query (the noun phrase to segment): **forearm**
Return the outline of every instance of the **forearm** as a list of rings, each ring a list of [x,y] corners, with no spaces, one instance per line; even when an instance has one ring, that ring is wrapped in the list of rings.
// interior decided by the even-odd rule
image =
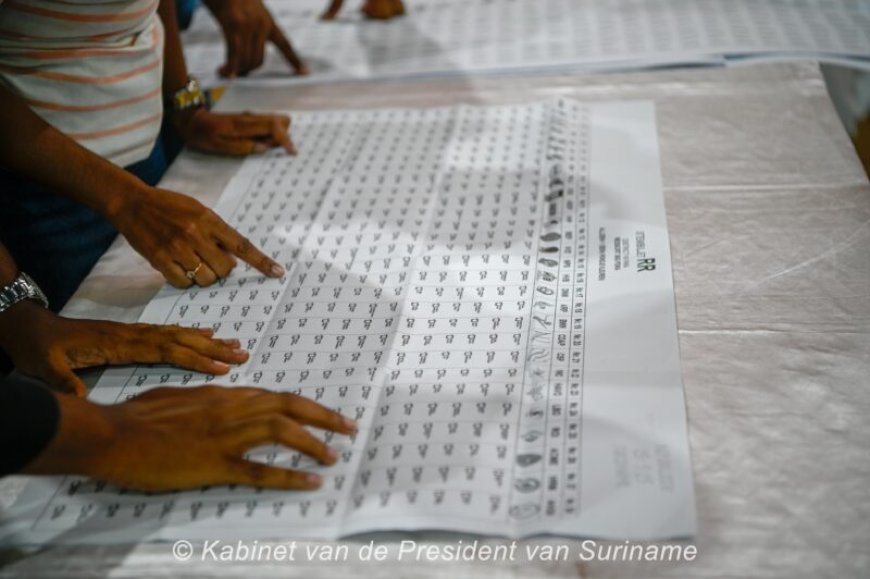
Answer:
[[[164,100],[170,100],[175,93],[184,87],[187,81],[188,74],[182,48],[176,6],[176,0],[160,0],[158,12],[163,24],[165,37],[164,48],[164,61],[163,90]]]
[[[7,171],[35,182],[56,194],[67,197],[90,207],[107,217],[111,217],[116,210],[121,196],[142,190],[147,186],[138,179],[124,170],[81,146],[73,140],[45,122],[19,97],[4,87],[0,86],[0,124],[3,128],[4,138],[0,140],[0,163]]]
[[[15,279],[18,274],[18,269],[13,257],[9,254],[4,245],[0,242],[0,287],[8,285]]]

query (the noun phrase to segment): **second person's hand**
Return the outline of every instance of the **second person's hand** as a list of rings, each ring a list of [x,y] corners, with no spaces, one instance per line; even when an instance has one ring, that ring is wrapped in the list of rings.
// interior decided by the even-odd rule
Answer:
[[[237,340],[214,339],[212,330],[142,324],[130,324],[107,321],[74,319],[59,316],[32,301],[26,300],[17,304],[0,315],[0,349],[6,352],[19,372],[40,379],[54,389],[83,397],[86,393],[85,385],[74,371],[83,368],[140,363],[156,363],[169,364],[212,375],[221,375],[229,372],[231,365],[246,362],[249,356]]]
[[[226,44],[226,62],[218,70],[220,75],[226,77],[244,76],[263,65],[267,42],[272,43],[285,58],[297,75],[306,75],[309,71],[303,62],[296,53],[292,45],[261,0],[204,0],[205,5],[215,17],[223,32]]]
[[[274,444],[297,450],[324,465],[333,465],[339,455],[305,427],[312,427],[350,435],[356,431],[356,423],[304,397],[247,387],[200,386],[196,387],[156,388],[119,404],[104,406],[62,395],[58,396],[61,418],[58,432],[51,443],[24,471],[30,474],[82,474],[126,488],[144,491],[172,491],[219,484],[239,484],[278,489],[313,490],[322,484],[318,474],[248,460],[248,451],[259,446]]]
[[[366,0],[360,10],[368,18],[378,20],[386,20],[405,14],[405,8],[402,0]],[[326,20],[333,20],[341,10],[344,0],[331,0],[327,10],[322,14],[321,19]]]
[[[240,156],[263,153],[272,148],[281,147],[289,154],[295,155],[297,151],[289,134],[291,120],[289,116],[277,114],[233,113],[217,113],[202,108],[189,111],[175,112],[172,121],[185,143],[189,147],[205,152],[224,155]]]

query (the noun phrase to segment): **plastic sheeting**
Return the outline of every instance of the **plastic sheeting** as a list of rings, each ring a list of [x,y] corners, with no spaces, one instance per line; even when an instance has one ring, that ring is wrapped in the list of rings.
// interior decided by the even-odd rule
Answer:
[[[870,565],[870,305],[870,185],[832,107],[816,64],[692,70],[605,76],[500,78],[310,86],[288,89],[235,88],[226,95],[222,107],[246,109],[298,109],[516,102],[558,95],[587,100],[655,99],[673,258],[678,321],[699,514],[698,559],[683,563],[543,562],[481,563],[348,562],[338,563],[259,563],[175,562],[168,544],[110,547],[52,547],[36,553],[5,552],[0,558],[8,563],[0,576],[147,577],[398,577],[698,577],[867,577]],[[105,255],[67,308],[68,315],[134,320],[163,281],[121,240]],[[239,162],[185,152],[162,185],[214,202]],[[456,535],[395,532],[351,540],[396,542],[402,539],[455,542]],[[20,479],[3,481],[0,493],[7,504],[20,487]],[[576,541],[542,537],[529,543],[579,546]]]

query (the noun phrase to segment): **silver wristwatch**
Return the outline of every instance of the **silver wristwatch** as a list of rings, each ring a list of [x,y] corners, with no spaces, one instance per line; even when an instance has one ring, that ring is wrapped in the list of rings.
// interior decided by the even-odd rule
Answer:
[[[18,276],[12,283],[0,288],[0,313],[1,313],[18,303],[24,300],[29,299],[35,301],[44,307],[48,308],[49,303],[45,295],[36,283],[26,274],[22,272]]]

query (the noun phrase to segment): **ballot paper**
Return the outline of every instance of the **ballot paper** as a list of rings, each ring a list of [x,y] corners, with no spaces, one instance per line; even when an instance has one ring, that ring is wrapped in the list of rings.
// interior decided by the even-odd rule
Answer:
[[[659,164],[654,105],[650,102],[583,103],[562,99],[523,105],[294,113],[293,133],[299,156],[276,152],[248,159],[224,191],[218,210],[234,226],[288,268],[283,279],[267,279],[246,265],[213,287],[178,290],[166,286],[146,308],[142,321],[214,328],[219,337],[239,339],[252,355],[246,364],[219,378],[153,365],[107,371],[90,394],[93,401],[116,404],[160,384],[187,387],[211,382],[254,386],[304,395],[359,421],[359,432],[351,437],[317,432],[339,452],[338,464],[326,468],[290,449],[274,446],[252,449],[248,458],[281,467],[316,471],[324,477],[323,489],[313,492],[284,492],[220,485],[188,492],[144,495],[76,476],[33,480],[13,509],[1,518],[4,541],[104,542],[196,538],[330,538],[375,530],[438,529],[518,537],[543,533],[651,540],[695,533],[694,498],[679,355],[671,264]]]
[[[272,0],[267,4],[313,73],[307,77],[293,77],[285,60],[271,46],[264,66],[249,78],[282,82],[318,82],[336,80],[533,71],[559,72],[608,70],[675,65],[723,64],[730,58],[812,58],[870,68],[870,1],[786,0],[408,0],[406,16],[385,22],[363,20],[352,1],[337,21],[325,22],[318,19],[327,2],[319,0]],[[224,42],[218,26],[207,12],[201,9],[184,38],[189,69],[210,82],[216,82],[215,70],[226,60]]]

